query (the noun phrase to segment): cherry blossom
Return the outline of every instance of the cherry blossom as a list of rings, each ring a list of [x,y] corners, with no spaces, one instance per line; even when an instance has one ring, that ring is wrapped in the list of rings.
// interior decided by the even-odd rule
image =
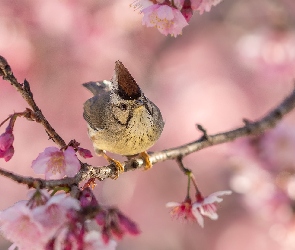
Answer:
[[[34,217],[31,209],[27,205],[27,201],[20,201],[0,213],[0,220],[1,232],[6,238],[15,244],[11,247],[16,246],[20,249],[30,249],[35,250],[42,249],[43,243],[42,237],[44,236],[44,229],[40,222],[37,221]],[[34,243],[32,246],[32,241]]]
[[[208,12],[210,11],[212,6],[215,6],[221,2],[222,0],[191,0],[191,5],[192,9],[197,10],[201,13],[199,14],[203,14],[205,11]]]
[[[142,22],[142,24],[147,26],[148,27],[156,27],[162,34],[166,35],[171,34],[171,35],[176,37],[178,35],[182,33],[182,29],[189,24],[187,22],[186,20],[182,14],[178,9],[165,5],[163,5],[155,4],[143,9],[142,12],[144,15]]]
[[[65,194],[58,194],[50,198],[49,194],[44,191],[36,191],[29,201],[22,201],[18,202],[11,207],[5,210],[0,213],[0,221],[1,231],[3,235],[14,243],[11,248],[17,247],[20,249],[44,249],[45,247],[52,237],[54,237],[61,227],[68,224],[71,218],[67,215],[71,211],[76,211],[80,209],[80,205],[77,200]],[[46,204],[29,207],[30,204],[40,204],[40,199]],[[48,200],[44,199],[48,196]]]
[[[39,155],[32,163],[32,167],[37,174],[45,174],[45,179],[56,179],[63,178],[65,175],[69,177],[73,177],[79,171],[80,167],[80,163],[75,154],[75,150],[71,147],[67,147],[67,150],[62,151],[55,147],[48,147],[41,153]]]
[[[204,227],[204,220],[202,216],[206,216],[213,220],[217,220],[218,219],[218,215],[216,212],[217,209],[215,204],[213,203],[219,203],[224,200],[218,196],[229,195],[233,192],[229,190],[225,190],[227,191],[220,191],[213,193],[206,197],[204,198],[199,192],[196,196],[196,202],[193,203],[192,207],[192,211],[201,227]]]
[[[172,217],[179,219],[179,218],[190,221],[197,221],[201,227],[204,227],[204,220],[202,216],[207,216],[213,220],[217,220],[218,216],[216,212],[216,202],[220,203],[223,199],[218,196],[228,195],[232,193],[231,191],[220,191],[212,194],[204,198],[199,192],[196,196],[196,202],[192,203],[191,199],[188,197],[182,202],[170,202],[166,204],[166,207],[171,207],[172,209],[170,213]]]
[[[170,213],[173,218],[194,221],[197,219],[195,214],[193,213],[192,208],[192,203],[190,198],[186,198],[183,202],[170,202],[166,204],[166,207],[170,208],[171,207],[172,209]]]
[[[82,249],[89,250],[113,250],[116,248],[117,244],[114,240],[111,240],[106,244],[103,240],[101,233],[100,233],[96,231],[90,231],[85,235],[84,240],[84,248]]]
[[[46,249],[47,250],[62,250],[67,249],[76,250],[80,249],[87,250],[115,250],[117,245],[117,243],[113,240],[111,240],[107,243],[104,242],[102,238],[102,234],[100,232],[92,230],[91,231],[87,231],[85,232],[80,230],[81,235],[75,235],[76,231],[69,234],[69,230],[63,230],[58,234],[57,238],[54,239],[47,244]],[[78,236],[83,236],[81,237]]]
[[[164,0],[136,0],[131,5],[135,10],[140,8],[140,12],[144,14],[142,24],[148,27],[156,27],[162,34],[166,35],[170,34],[175,37],[181,33],[183,28],[188,25],[188,23],[193,15],[193,11],[199,11],[200,15],[205,11],[209,12],[212,6],[215,6],[223,0],[176,0],[172,1]]]
[[[4,158],[4,159],[6,162],[10,160],[12,157],[14,153],[13,140],[14,142],[14,136],[12,132],[12,129],[8,128],[4,133],[0,135],[0,158]]]
[[[153,1],[147,0],[136,0],[131,4],[129,5],[135,9],[133,10],[138,10],[138,8],[141,12],[142,10],[142,9],[146,8],[152,5],[153,5]]]
[[[67,219],[67,213],[70,209],[79,210],[80,206],[79,201],[65,194],[59,194],[52,197],[47,201],[45,205],[36,207],[34,210],[34,218],[38,220],[42,225],[48,229],[52,229],[55,230],[65,223]]]

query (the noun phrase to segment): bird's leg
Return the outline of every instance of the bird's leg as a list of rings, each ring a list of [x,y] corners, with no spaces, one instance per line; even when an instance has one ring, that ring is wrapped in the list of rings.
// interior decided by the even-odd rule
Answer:
[[[117,169],[117,173],[114,178],[115,179],[117,179],[118,178],[120,173],[124,172],[124,166],[121,164],[122,163],[108,156],[104,150],[95,149],[95,153],[99,156],[103,156],[109,163],[115,165],[116,169]]]
[[[151,168],[152,168],[152,166],[151,162],[149,158],[149,156],[145,150],[143,153],[142,151],[139,155],[141,156],[139,157],[142,157],[145,163],[145,165],[144,169],[147,170]]]

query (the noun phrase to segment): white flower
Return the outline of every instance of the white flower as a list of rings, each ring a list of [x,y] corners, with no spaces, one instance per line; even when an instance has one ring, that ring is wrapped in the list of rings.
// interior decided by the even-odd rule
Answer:
[[[229,190],[225,190],[227,191],[220,191],[213,193],[208,196],[204,198],[200,193],[196,195],[196,197],[197,201],[193,203],[192,208],[192,212],[197,220],[200,226],[204,228],[204,220],[202,216],[206,216],[213,220],[217,220],[218,219],[218,215],[216,212],[217,209],[215,204],[213,203],[219,203],[224,200],[218,196],[229,195],[233,192]]]

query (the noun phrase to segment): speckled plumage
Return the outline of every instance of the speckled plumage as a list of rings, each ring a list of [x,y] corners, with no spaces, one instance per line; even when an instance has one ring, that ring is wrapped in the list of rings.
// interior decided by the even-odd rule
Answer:
[[[85,83],[83,85],[95,95],[84,103],[84,111],[83,115],[88,124],[88,133],[96,152],[103,150],[122,155],[134,155],[145,151],[151,147],[159,138],[163,129],[164,125],[161,113],[157,106],[152,102],[146,98],[132,76],[120,61],[116,61],[115,72],[111,82],[107,81]]]

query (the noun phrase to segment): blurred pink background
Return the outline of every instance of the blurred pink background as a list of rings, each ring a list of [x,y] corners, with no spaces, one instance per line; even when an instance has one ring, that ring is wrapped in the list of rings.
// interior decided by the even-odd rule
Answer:
[[[68,142],[72,139],[79,141],[83,147],[93,150],[86,132],[86,124],[82,116],[83,103],[92,95],[80,85],[88,81],[112,78],[115,60],[121,60],[137,81],[147,97],[157,104],[165,120],[164,132],[152,151],[160,150],[181,145],[199,138],[201,134],[195,127],[196,122],[203,125],[210,135],[242,126],[243,117],[255,121],[276,105],[291,91],[295,74],[295,2],[291,0],[272,1],[268,0],[257,1],[225,0],[208,13],[193,16],[190,25],[183,30],[183,35],[176,38],[162,36],[155,28],[146,28],[141,25],[142,16],[128,6],[133,0],[57,0],[43,1],[21,0],[0,0],[0,54],[7,59],[19,81],[28,80],[37,103],[56,131]],[[185,198],[186,178],[173,160],[157,164],[149,171],[136,171],[122,174],[118,180],[106,180],[98,184],[94,191],[102,204],[115,205],[137,222],[143,233],[137,237],[125,237],[118,245],[119,250],[134,249],[185,250],[288,250],[295,249],[295,229],[294,214],[295,184],[289,183],[295,169],[295,165],[282,168],[272,161],[273,171],[264,166],[271,163],[262,159],[257,160],[257,155],[248,152],[243,139],[235,143],[212,147],[193,154],[184,159],[185,166],[193,169],[200,188],[204,195],[221,190],[233,189],[234,194],[225,198],[218,208],[220,218],[216,221],[205,220],[204,230],[197,224],[172,220],[165,205],[168,201],[181,201]],[[0,167],[27,176],[36,176],[31,169],[31,163],[45,147],[54,146],[40,125],[18,118],[15,128],[15,155],[7,164],[0,158]],[[12,113],[22,111],[28,106],[12,86],[7,82],[0,80],[0,122]],[[26,197],[27,188],[0,176],[1,210]],[[295,111],[284,120],[285,132],[295,133]],[[288,178],[283,188],[277,183],[278,177],[288,169]],[[267,145],[279,145],[273,149],[274,155],[283,148],[271,135]],[[270,190],[281,190],[287,199],[277,199],[275,195],[269,199]],[[107,163],[102,159],[95,157],[86,162],[99,166]],[[281,157],[290,157],[292,163],[295,146],[289,141],[289,152]],[[0,249],[6,249],[11,244],[2,238]],[[286,140],[294,141],[295,137],[286,136]]]

